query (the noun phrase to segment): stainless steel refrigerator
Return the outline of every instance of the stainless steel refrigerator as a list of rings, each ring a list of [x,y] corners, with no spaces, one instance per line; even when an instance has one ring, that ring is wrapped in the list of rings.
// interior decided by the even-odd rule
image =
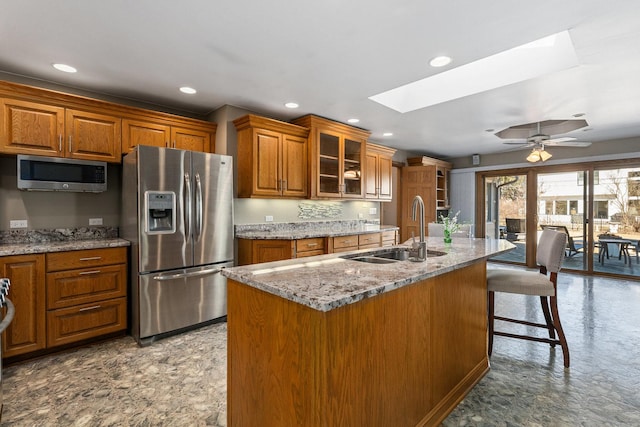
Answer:
[[[123,158],[123,188],[121,236],[131,242],[131,260],[130,301],[131,333],[140,345],[150,344],[157,338],[184,330],[226,316],[226,280],[220,273],[221,268],[233,265],[233,214],[232,195],[233,187],[232,158],[228,156],[159,147],[139,146]]]

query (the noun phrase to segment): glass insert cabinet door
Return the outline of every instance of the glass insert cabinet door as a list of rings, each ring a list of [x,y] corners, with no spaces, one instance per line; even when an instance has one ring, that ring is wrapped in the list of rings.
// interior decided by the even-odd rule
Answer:
[[[340,192],[340,137],[336,135],[325,133],[320,133],[320,137],[319,148],[320,152],[319,159],[319,193],[338,195]]]
[[[328,132],[321,132],[319,136],[319,164],[318,187],[318,195],[333,197],[348,197],[361,198],[363,193],[362,178],[362,164],[364,149],[363,142],[346,138],[341,135]]]
[[[362,155],[362,144],[360,141],[356,141],[345,138],[344,143],[343,181],[343,192],[345,195],[362,196],[362,184],[361,173],[362,167],[361,163]]]

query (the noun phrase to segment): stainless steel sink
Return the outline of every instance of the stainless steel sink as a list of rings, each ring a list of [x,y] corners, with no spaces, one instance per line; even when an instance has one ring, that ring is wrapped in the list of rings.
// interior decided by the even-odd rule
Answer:
[[[410,256],[409,248],[393,248],[364,255],[355,255],[345,256],[342,258],[350,259],[356,261],[369,263],[382,264],[393,263],[399,261],[409,260]],[[446,252],[431,250],[427,250],[427,258],[446,255]]]

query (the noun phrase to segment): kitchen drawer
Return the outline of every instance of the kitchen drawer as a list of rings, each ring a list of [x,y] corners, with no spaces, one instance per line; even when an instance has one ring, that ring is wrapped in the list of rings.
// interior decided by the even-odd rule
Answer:
[[[324,249],[318,249],[320,250],[315,250],[309,251],[299,252],[296,254],[296,258],[310,257],[311,256],[321,255],[325,254],[325,253]]]
[[[126,296],[127,274],[126,264],[113,265],[84,269],[47,273],[46,282],[47,310],[55,309],[90,303],[108,299]]]
[[[126,298],[118,298],[112,300],[55,310],[47,311],[47,346],[52,347],[70,343],[106,334],[125,330],[127,326],[126,317]]]
[[[372,247],[379,247],[381,242],[381,233],[370,233],[368,234],[362,234],[358,236],[358,244],[360,249],[364,248],[368,248],[375,244],[376,245]]]
[[[382,246],[392,246],[397,244],[396,239],[396,231],[394,230],[392,231],[386,231],[382,232]]]
[[[335,252],[337,248],[338,249],[343,249],[348,248],[348,250],[358,249],[358,235],[351,235],[349,236],[342,236],[333,238],[333,247]]]
[[[308,238],[306,239],[298,239],[296,242],[296,257],[309,256],[316,255],[320,255],[324,253],[325,245],[325,238]],[[307,254],[307,252],[312,252],[312,254]]]
[[[124,247],[107,248],[46,253],[46,271],[49,272],[64,270],[78,269],[97,266],[125,263],[127,262],[127,249]]]

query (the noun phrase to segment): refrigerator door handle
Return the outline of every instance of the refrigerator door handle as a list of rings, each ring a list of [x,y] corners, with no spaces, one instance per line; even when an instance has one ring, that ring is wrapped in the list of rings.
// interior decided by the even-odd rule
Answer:
[[[185,189],[184,196],[184,211],[185,233],[187,242],[191,236],[191,225],[192,211],[191,190],[191,186],[190,177],[188,173],[184,173],[184,178]]]
[[[221,268],[209,268],[207,269],[185,273],[181,273],[165,275],[158,275],[153,277],[154,280],[161,281],[166,281],[178,279],[182,278],[203,276],[208,275],[219,273],[221,270]]]
[[[195,205],[196,213],[196,221],[195,228],[196,226],[195,237],[196,241],[200,240],[201,235],[202,231],[203,215],[202,194],[202,188],[200,176],[197,172],[195,176],[196,186],[195,199],[196,207]]]

